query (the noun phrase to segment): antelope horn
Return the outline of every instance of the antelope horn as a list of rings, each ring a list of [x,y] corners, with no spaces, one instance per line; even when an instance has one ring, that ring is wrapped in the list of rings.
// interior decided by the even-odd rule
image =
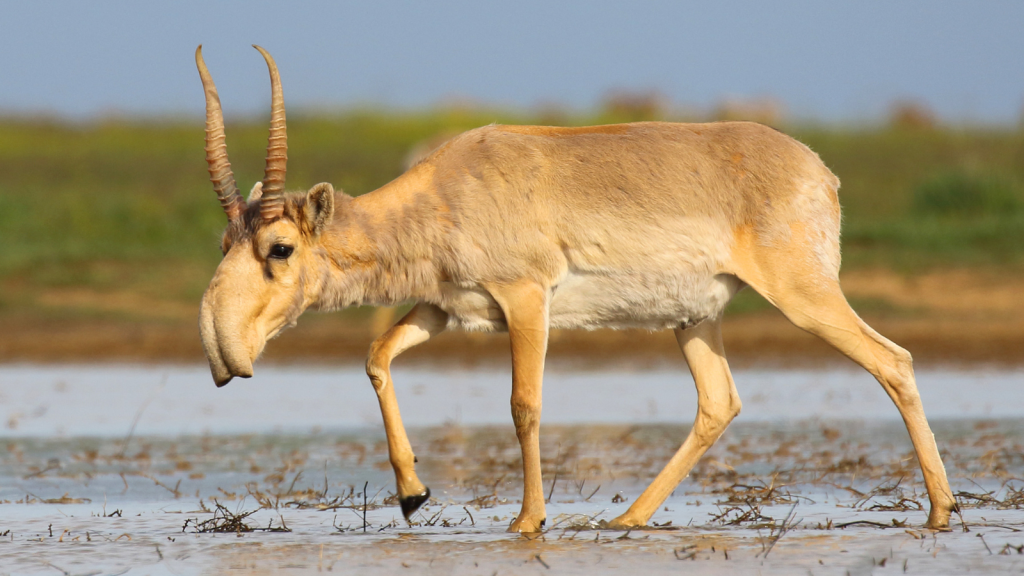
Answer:
[[[238,218],[247,206],[238,191],[228,158],[223,116],[219,96],[211,76],[203,59],[200,44],[195,53],[196,62],[204,88],[206,104],[206,157],[211,181],[221,205],[230,220]]]
[[[263,190],[260,207],[261,215],[264,220],[271,220],[281,216],[284,208],[284,192],[287,158],[287,142],[285,108],[280,78],[275,62],[269,53],[259,46],[253,45],[263,56],[268,66],[271,80],[272,93],[271,118],[265,170],[262,186]]]

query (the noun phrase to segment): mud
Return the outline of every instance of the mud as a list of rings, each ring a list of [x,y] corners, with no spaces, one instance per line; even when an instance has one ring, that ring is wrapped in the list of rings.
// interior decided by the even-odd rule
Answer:
[[[42,321],[37,318],[5,318],[0,333],[0,362],[169,362],[198,363],[205,362],[194,317],[184,321],[131,321],[107,318]],[[866,318],[875,329],[911,352],[917,361],[935,365],[995,364],[1008,367],[1024,364],[1024,320],[1003,314],[990,318],[924,317],[912,316],[891,318]],[[733,366],[842,366],[850,362],[820,340],[796,328],[778,312],[769,312],[726,318],[723,329],[724,344]],[[671,332],[621,331],[553,331],[548,352],[549,361],[590,368],[624,366],[640,367],[679,361],[682,356]],[[298,326],[268,344],[263,360],[274,363],[333,364],[364,361],[373,338],[381,332],[333,315],[306,315]],[[446,333],[403,354],[399,362],[437,368],[500,365],[509,359],[507,334]]]

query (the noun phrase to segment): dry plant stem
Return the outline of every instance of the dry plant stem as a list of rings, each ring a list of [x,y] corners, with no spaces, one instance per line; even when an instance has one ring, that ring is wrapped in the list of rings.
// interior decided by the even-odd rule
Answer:
[[[281,527],[277,528],[272,527],[272,519],[266,528],[249,526],[245,521],[248,517],[257,512],[259,509],[246,512],[234,513],[215,500],[214,499],[215,508],[212,518],[200,522],[196,519],[186,519],[182,527],[183,534],[191,524],[195,533],[238,533],[259,531],[268,532],[292,532],[284,523],[282,516],[281,521]]]
[[[611,521],[610,527],[622,529],[645,525],[658,508],[691,470],[698,460],[721,435],[731,421],[740,411],[741,403],[725,358],[721,337],[721,322],[719,317],[704,322],[688,330],[676,329],[676,336],[692,373],[698,394],[698,410],[694,424],[684,443],[647,489],[634,502],[626,513]]]
[[[794,504],[782,522],[777,531],[768,544],[763,552],[763,557],[766,559],[774,547],[783,536],[792,528],[799,524],[803,520],[793,521],[796,505]],[[775,532],[774,527],[772,532]]]
[[[906,519],[903,521],[899,521],[893,518],[892,523],[888,524],[872,521],[863,520],[834,524],[833,527],[837,529],[843,529],[850,526],[863,525],[872,526],[884,529],[891,528],[906,528]]]
[[[554,477],[551,486],[550,491],[545,501],[546,503],[550,503],[558,480],[558,468],[561,457],[561,446],[559,446],[559,450],[555,460],[555,464]]]
[[[367,496],[368,480],[364,484],[363,496],[362,519],[363,523],[362,528],[363,533],[366,533],[367,523],[366,517],[367,511]]]
[[[141,416],[148,406],[162,390],[167,380],[166,373],[162,378],[158,386],[142,404],[139,408],[134,417],[128,432],[122,444],[121,449],[118,454],[118,458],[123,458],[125,454]]]
[[[409,348],[425,341],[444,330],[448,315],[432,305],[419,304],[395,325],[373,343],[367,362],[367,373],[376,392],[381,410],[387,438],[390,462],[395,473],[398,496],[403,505],[403,513],[407,519],[429,496],[429,490],[418,478],[415,472],[415,456],[403,425],[390,371],[390,364],[395,357]]]
[[[511,404],[512,417],[522,453],[524,476],[524,497],[520,513],[509,527],[508,532],[540,532],[544,526],[546,515],[540,463],[539,430],[542,402],[542,382],[548,335],[548,292],[544,287],[528,281],[509,285],[488,287],[504,313],[508,326],[513,366]]]

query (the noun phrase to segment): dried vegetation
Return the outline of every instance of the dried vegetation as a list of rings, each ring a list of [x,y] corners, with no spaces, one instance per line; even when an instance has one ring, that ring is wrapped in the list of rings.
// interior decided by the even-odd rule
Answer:
[[[287,510],[312,510],[335,514],[332,523],[338,531],[381,531],[401,525],[385,444],[376,437],[305,436],[247,436],[168,439],[140,438],[128,449],[111,440],[10,440],[0,459],[0,476],[17,480],[0,491],[0,503],[35,504],[86,504],[115,485],[122,490],[151,490],[181,499],[197,498],[207,519],[190,518],[182,528],[196,532],[287,532]],[[823,425],[803,422],[788,429],[759,424],[735,425],[698,465],[676,492],[673,506],[712,506],[694,515],[690,527],[732,527],[767,532],[766,543],[794,528],[831,530],[850,527],[907,528],[928,508],[915,457],[897,422],[876,432],[855,424]],[[686,428],[675,426],[546,427],[541,451],[548,502],[591,505],[594,513],[552,516],[548,530],[566,534],[603,529],[602,521],[624,509],[630,498],[651,481],[685,436]],[[443,528],[474,526],[480,521],[506,522],[512,519],[494,511],[517,503],[522,483],[518,443],[510,428],[446,426],[417,432],[420,476],[446,496],[429,501],[410,524]],[[1024,433],[1012,421],[938,426],[940,445],[961,509],[1018,510],[1024,506]],[[896,518],[871,514],[845,524],[831,520],[802,525],[793,519],[802,504],[823,503],[862,513],[895,513]],[[367,512],[393,509],[391,522],[367,521]],[[654,522],[650,529],[675,530],[681,526]],[[59,486],[49,494],[43,488]]]

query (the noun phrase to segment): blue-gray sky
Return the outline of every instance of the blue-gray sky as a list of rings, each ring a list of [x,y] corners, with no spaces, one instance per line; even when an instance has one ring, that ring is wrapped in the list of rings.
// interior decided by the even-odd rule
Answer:
[[[269,101],[266,71],[253,43],[267,47],[281,68],[289,110],[375,105],[422,109],[455,98],[514,108],[554,103],[581,110],[597,105],[611,89],[658,90],[675,104],[707,109],[724,98],[772,97],[782,102],[791,116],[839,122],[882,119],[893,100],[920,101],[951,122],[1017,123],[1024,109],[1024,1],[975,1],[699,1],[520,0],[499,2],[460,0],[438,3],[379,0],[363,2],[178,1],[154,2],[120,1],[61,2],[41,0],[6,4],[0,19],[0,49],[3,55],[0,114],[42,113],[77,118],[114,113],[136,115],[199,115],[204,107],[192,53],[200,42],[229,115],[263,113]]]

